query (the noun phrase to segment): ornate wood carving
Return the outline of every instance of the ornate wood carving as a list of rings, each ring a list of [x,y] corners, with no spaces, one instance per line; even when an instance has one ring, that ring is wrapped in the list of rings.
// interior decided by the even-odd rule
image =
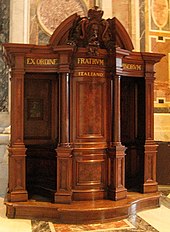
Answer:
[[[87,17],[81,17],[76,14],[72,15],[57,28],[51,38],[49,46],[39,46],[19,44],[4,44],[7,61],[12,69],[11,74],[12,99],[11,138],[9,161],[9,181],[8,202],[27,201],[32,193],[39,193],[49,197],[56,203],[72,203],[72,201],[85,201],[104,199],[118,200],[127,198],[127,188],[134,188],[145,193],[157,192],[156,171],[156,146],[153,136],[153,98],[154,64],[164,56],[159,54],[133,52],[133,45],[125,29],[116,18],[106,20],[102,18],[103,12],[95,7],[89,10]],[[8,205],[9,216],[13,215],[13,210]],[[39,211],[33,207],[37,216]],[[50,210],[55,214],[54,208]]]
[[[90,9],[88,12],[88,16],[87,17],[83,17],[77,16],[74,21],[68,37],[68,44],[79,47],[88,47],[88,50],[89,54],[94,55],[98,55],[97,49],[100,48],[107,49],[108,52],[113,51],[114,51],[116,46],[118,46],[123,45],[122,48],[125,48],[126,45],[124,46],[123,41],[120,36],[117,27],[121,28],[122,32],[126,34],[128,48],[133,49],[133,46],[131,42],[129,44],[130,39],[129,39],[127,34],[121,25],[116,18],[110,19],[104,20],[106,19],[102,19],[103,14],[102,10],[98,9],[98,7],[94,7],[94,9]]]
[[[89,45],[93,52],[97,54],[95,50],[99,47],[102,48],[106,48],[109,50],[114,50],[116,46],[131,52],[134,48],[131,40],[127,32],[123,26],[117,18],[107,19],[108,20],[102,19],[103,13],[98,7],[93,8],[88,11],[88,17],[81,17],[76,14],[74,14],[67,18],[54,32],[50,39],[50,44],[53,46],[61,45],[65,44],[80,45],[80,47],[84,47]],[[84,40],[87,39],[87,41]]]

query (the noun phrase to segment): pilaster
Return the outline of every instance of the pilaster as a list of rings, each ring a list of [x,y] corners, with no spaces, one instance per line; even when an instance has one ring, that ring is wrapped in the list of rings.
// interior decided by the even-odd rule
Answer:
[[[58,203],[70,203],[72,199],[71,182],[72,184],[72,149],[70,146],[70,74],[65,72],[60,74],[59,87],[60,85],[60,107],[59,105],[60,111],[60,124],[59,145],[57,149],[56,148],[57,158],[57,190],[54,197],[54,201]]]
[[[144,175],[143,191],[144,193],[155,192],[158,190],[158,184],[156,181],[156,160],[157,146],[155,142],[154,141],[154,73],[155,75],[154,68],[154,64],[159,61],[162,56],[164,55],[159,55],[155,56],[152,60],[152,54],[143,53],[143,58],[145,62],[145,134],[144,155],[144,172],[143,177]]]
[[[109,170],[108,197],[110,199],[117,200],[125,198],[127,194],[127,190],[124,186],[125,182],[125,148],[121,143],[121,132],[120,105],[120,80],[121,76],[115,75],[113,79],[114,83],[112,86],[112,98],[114,99],[112,108],[113,116],[112,114],[113,119],[112,128],[112,134],[113,138],[112,139],[113,143],[111,144],[111,148],[108,149],[109,164],[108,169]]]
[[[15,61],[15,66],[11,69],[12,74],[11,83],[11,103],[13,106],[11,110],[11,139],[9,149],[9,187],[7,195],[8,200],[13,202],[18,201],[28,201],[28,195],[26,189],[26,162],[25,164],[26,149],[24,143],[24,54],[20,53],[12,57]]]

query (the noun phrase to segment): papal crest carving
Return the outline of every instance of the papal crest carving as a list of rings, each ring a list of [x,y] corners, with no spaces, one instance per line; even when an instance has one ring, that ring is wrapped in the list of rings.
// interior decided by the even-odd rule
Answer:
[[[97,54],[97,49],[99,48],[103,48],[109,50],[109,51],[114,49],[115,45],[115,39],[111,29],[111,24],[113,24],[113,20],[107,19],[108,20],[102,19],[103,14],[102,10],[98,9],[98,7],[94,7],[94,8],[89,10],[88,12],[88,16],[87,17],[83,17],[77,16],[74,22],[73,21],[73,26],[70,31],[68,40],[68,44],[74,45],[78,47],[88,47],[90,53]]]

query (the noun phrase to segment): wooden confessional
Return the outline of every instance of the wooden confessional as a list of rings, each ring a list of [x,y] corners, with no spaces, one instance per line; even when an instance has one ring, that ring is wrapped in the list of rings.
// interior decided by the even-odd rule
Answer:
[[[122,24],[115,18],[106,20],[102,18],[103,12],[95,8],[88,11],[88,17],[81,17],[75,14],[66,19],[54,32],[48,45],[16,44],[8,43],[4,44],[4,56],[11,70],[11,140],[9,148],[9,183],[6,204],[8,217],[19,217],[28,218],[35,217],[52,218],[64,222],[77,222],[109,219],[129,216],[129,208],[136,203],[139,209],[157,206],[159,201],[159,195],[157,191],[156,172],[156,154],[157,146],[154,141],[153,112],[154,64],[160,61],[163,55],[143,52],[133,52],[133,46],[130,38]],[[129,192],[137,195],[130,198]]]

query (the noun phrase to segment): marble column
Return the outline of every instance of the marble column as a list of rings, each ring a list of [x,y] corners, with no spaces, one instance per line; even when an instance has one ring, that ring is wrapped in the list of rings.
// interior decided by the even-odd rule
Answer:
[[[28,0],[11,0],[10,3],[10,29],[9,42],[18,43],[28,43],[29,41],[29,24],[30,6],[30,1]]]
[[[135,51],[140,51],[140,24],[139,7],[139,0],[131,0],[131,37],[134,47]]]

